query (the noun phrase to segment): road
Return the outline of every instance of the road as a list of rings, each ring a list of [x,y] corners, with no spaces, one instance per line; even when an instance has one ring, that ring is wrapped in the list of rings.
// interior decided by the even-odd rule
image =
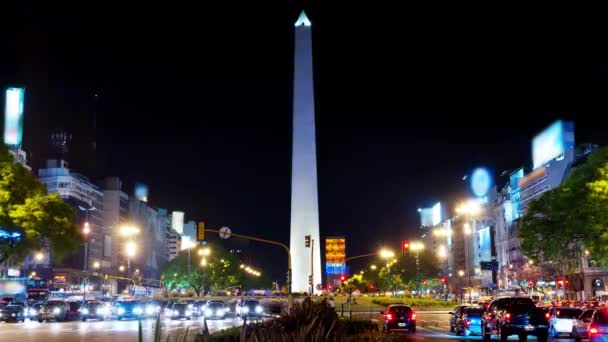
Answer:
[[[138,341],[138,322],[134,320],[126,321],[114,321],[63,322],[39,323],[35,321],[27,321],[23,323],[0,323],[0,340],[12,342],[32,342],[36,341],[53,342],[89,341],[134,342]],[[419,310],[417,331],[414,335],[404,334],[391,334],[396,340],[435,341],[480,341],[481,337],[468,337],[456,336],[449,332],[446,313],[426,313]],[[200,332],[203,326],[202,319],[190,321],[180,321],[162,320],[163,341],[168,334],[173,338],[184,335],[186,327],[190,327],[190,341],[192,341],[194,332]],[[232,318],[224,320],[209,320],[207,324],[211,333],[223,329],[242,324],[240,320]],[[144,341],[153,341],[155,319],[143,320]],[[560,337],[559,342],[567,342],[574,340]],[[518,341],[517,336],[511,336],[509,341]],[[373,314],[373,319],[382,318]],[[534,341],[535,337],[530,337],[529,341]]]
[[[100,341],[123,342],[138,342],[138,322],[134,320],[119,321],[113,320],[112,321],[66,322],[39,323],[35,321],[27,321],[23,323],[0,323],[0,340],[12,342],[60,342],[82,341],[93,342]],[[203,326],[203,319],[190,321],[179,321],[163,320],[161,327],[164,342],[166,334],[173,336],[183,335],[187,326],[190,326],[189,340],[192,340],[194,332],[200,332]],[[239,319],[231,318],[224,320],[208,320],[207,324],[211,333],[223,329],[242,324]],[[146,319],[142,323],[144,337],[144,341],[153,341],[155,319]]]

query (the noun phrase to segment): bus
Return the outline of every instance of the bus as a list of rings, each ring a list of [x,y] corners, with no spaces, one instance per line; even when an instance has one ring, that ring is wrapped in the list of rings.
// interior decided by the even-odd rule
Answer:
[[[28,278],[26,281],[26,286],[27,298],[28,302],[43,301],[48,299],[50,292],[49,283],[47,280],[43,280],[39,278]]]

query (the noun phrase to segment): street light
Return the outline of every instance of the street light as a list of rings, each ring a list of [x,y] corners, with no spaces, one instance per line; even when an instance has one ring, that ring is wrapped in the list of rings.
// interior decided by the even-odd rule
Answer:
[[[391,289],[390,284],[390,259],[394,257],[395,253],[391,250],[386,249],[382,249],[381,251],[380,249],[379,255],[383,258],[387,259],[386,265],[387,269],[387,291],[389,291],[389,293]]]
[[[35,255],[35,260],[40,262],[41,261],[44,259],[44,254],[41,252],[37,252]]]
[[[463,301],[463,295],[462,282],[462,278],[465,274],[466,273],[462,270],[459,270],[458,273],[459,278],[460,296],[461,305]]]
[[[124,265],[120,265],[119,267],[119,271],[122,272],[124,272],[125,268]]]
[[[377,268],[377,266],[372,264],[371,266],[370,264],[370,269],[372,270],[376,270]]]
[[[93,264],[93,266],[95,269],[99,269],[100,267],[100,263],[99,261],[95,261]]]

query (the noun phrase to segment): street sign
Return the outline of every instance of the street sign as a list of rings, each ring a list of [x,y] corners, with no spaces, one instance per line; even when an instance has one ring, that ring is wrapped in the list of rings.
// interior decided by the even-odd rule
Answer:
[[[226,227],[222,227],[219,231],[219,234],[220,238],[224,239],[228,239],[231,235],[231,231],[230,228]]]
[[[485,261],[481,261],[480,264],[480,268],[483,270],[493,271],[497,271],[499,267],[498,262],[496,261],[488,261],[490,262]]]
[[[316,287],[317,290],[320,291],[322,290],[322,284],[317,284]]]

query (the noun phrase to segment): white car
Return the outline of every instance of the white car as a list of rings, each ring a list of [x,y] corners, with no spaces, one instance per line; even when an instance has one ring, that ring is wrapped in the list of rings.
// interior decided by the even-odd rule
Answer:
[[[588,338],[588,328],[591,322],[592,316],[596,309],[586,309],[576,320],[572,332],[572,336],[576,341],[580,341],[584,338]]]
[[[563,307],[557,307],[551,309],[549,323],[549,335],[556,338],[561,334],[566,334],[571,335],[575,326],[577,318],[582,314],[582,309],[577,308]]]

